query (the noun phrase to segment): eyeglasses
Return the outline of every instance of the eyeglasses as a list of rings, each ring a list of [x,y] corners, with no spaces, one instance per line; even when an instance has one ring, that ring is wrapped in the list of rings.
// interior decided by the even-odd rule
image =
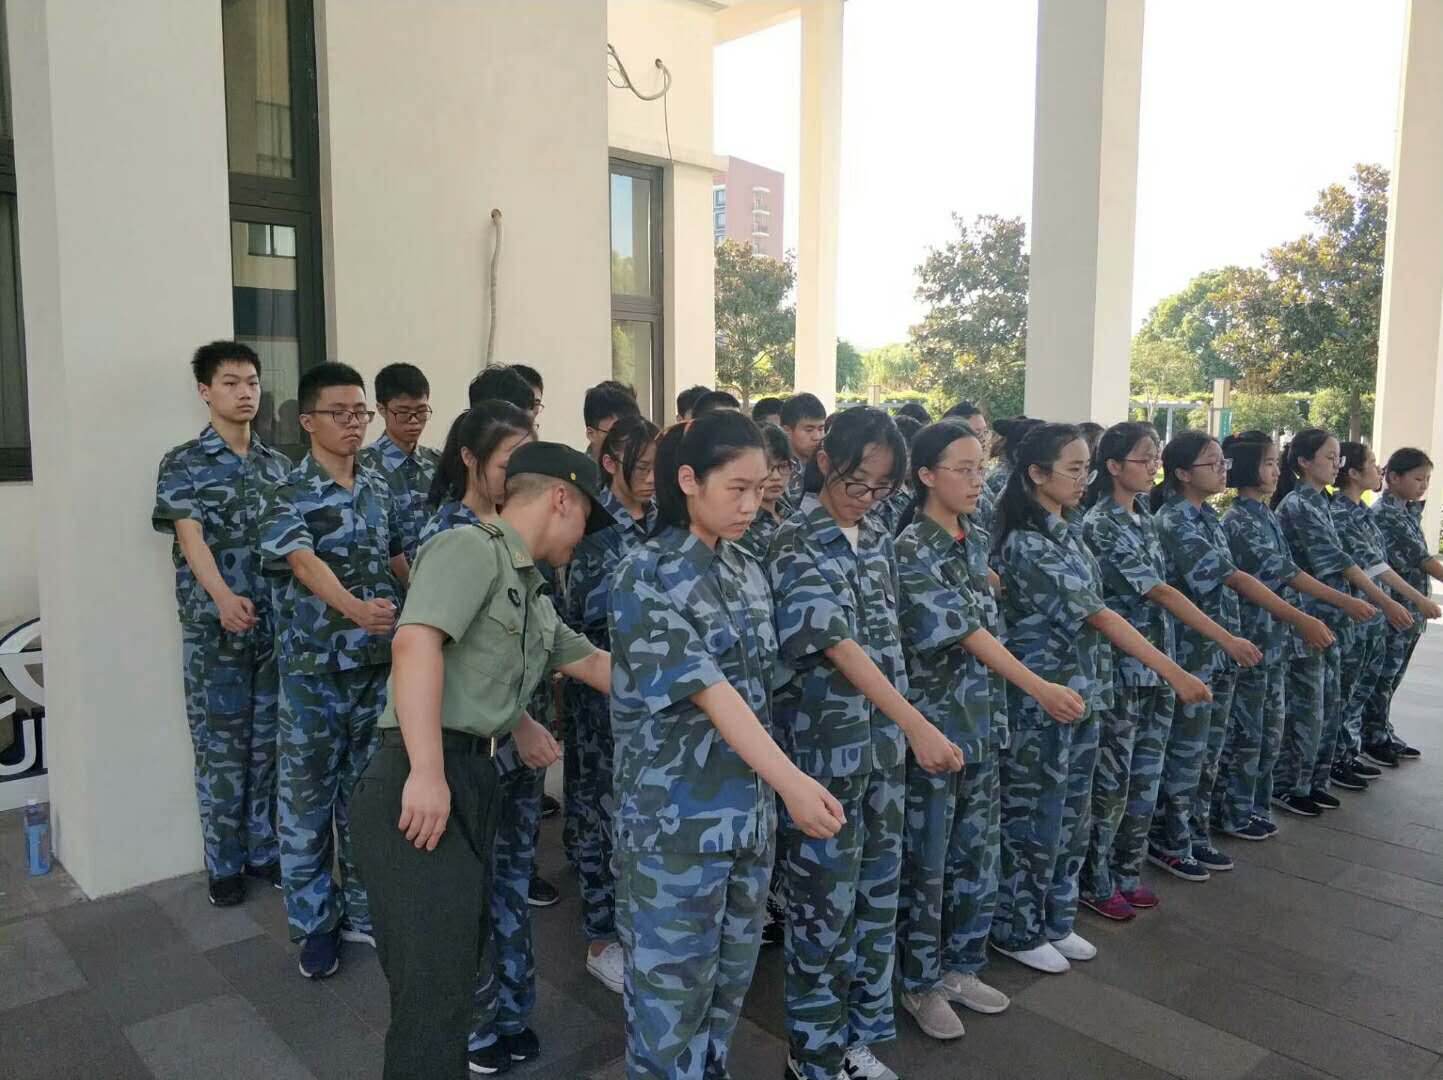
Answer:
[[[386,411],[393,417],[402,422],[427,422],[434,414],[434,410],[428,406],[412,408],[394,408],[387,406]]]
[[[772,463],[768,466],[768,475],[776,474],[783,475],[792,475],[795,471],[795,464],[789,460]]]
[[[1098,474],[1096,470],[1088,469],[1084,471],[1050,469],[1049,471],[1061,476],[1076,483],[1091,484],[1096,478]]]
[[[347,426],[354,424],[363,426],[367,425],[375,418],[376,414],[373,410],[365,409],[348,410],[342,409],[330,409],[328,410],[311,410],[301,415],[324,415],[328,417],[336,424],[340,426]]]
[[[896,491],[895,485],[873,486],[861,481],[842,481],[841,486],[848,497],[857,500],[869,498],[873,501],[886,499]]]
[[[1232,467],[1233,463],[1231,459],[1224,458],[1213,461],[1197,461],[1190,467],[1193,469],[1212,469],[1219,472],[1226,472]]]
[[[1151,466],[1155,468],[1161,462],[1161,456],[1158,452],[1147,457],[1137,458],[1127,458],[1121,459],[1125,462]]]
[[[936,471],[945,471],[954,473],[960,477],[968,480],[980,478],[982,476],[983,470],[977,467],[971,466],[958,466],[942,465],[940,464],[933,467]]]

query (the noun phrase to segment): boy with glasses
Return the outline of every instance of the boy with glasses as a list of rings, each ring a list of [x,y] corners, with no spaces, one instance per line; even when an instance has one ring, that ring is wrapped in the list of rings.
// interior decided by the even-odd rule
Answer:
[[[375,470],[387,480],[391,491],[396,526],[401,535],[403,549],[408,565],[414,561],[421,531],[429,519],[431,511],[427,500],[439,455],[435,450],[418,444],[433,411],[429,405],[429,383],[422,371],[410,363],[394,363],[384,367],[376,374],[374,382],[375,394],[386,429],[377,440],[357,454],[358,466]]]
[[[278,816],[282,880],[291,936],[302,943],[300,969],[306,978],[324,978],[337,971],[340,939],[374,945],[367,896],[353,865],[349,829],[349,801],[356,780],[370,759],[390,665],[391,640],[400,588],[408,571],[387,482],[376,471],[357,465],[356,456],[373,413],[367,406],[362,376],[345,364],[323,363],[301,375],[298,394],[301,426],[310,436],[310,453],[267,497],[258,544],[267,570],[281,577],[277,587],[281,698],[278,746]],[[334,828],[340,874],[339,888],[331,879]]]

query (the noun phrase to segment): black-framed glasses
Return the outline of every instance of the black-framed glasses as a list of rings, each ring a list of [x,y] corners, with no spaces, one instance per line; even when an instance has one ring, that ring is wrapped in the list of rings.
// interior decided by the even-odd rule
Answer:
[[[860,500],[870,497],[874,501],[883,500],[891,496],[896,490],[896,486],[891,484],[879,486],[873,486],[861,481],[844,481],[840,482],[844,491],[849,498]]]
[[[331,421],[339,426],[348,426],[352,424],[357,424],[363,426],[368,425],[376,416],[375,411],[368,409],[357,409],[353,410],[339,409],[334,409],[318,410],[309,410],[301,415],[323,415],[329,417]]]
[[[427,422],[434,414],[434,410],[428,406],[424,406],[412,408],[395,408],[388,406],[384,406],[385,410],[393,417],[402,422]]]
[[[1121,459],[1125,462],[1151,466],[1155,468],[1161,461],[1161,453],[1155,453],[1147,457],[1137,458],[1132,457]]]
[[[1196,469],[1212,469],[1215,471],[1226,473],[1233,465],[1233,461],[1228,458],[1222,458],[1215,461],[1197,461],[1189,468]]]
[[[794,474],[796,467],[794,463],[790,460],[783,460],[770,463],[768,467],[768,475],[776,474],[787,476]]]

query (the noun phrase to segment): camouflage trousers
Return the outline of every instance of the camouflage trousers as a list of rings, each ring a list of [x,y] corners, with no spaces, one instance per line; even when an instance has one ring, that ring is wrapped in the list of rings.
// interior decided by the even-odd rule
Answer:
[[[566,695],[568,710],[568,735],[575,731],[576,765],[575,781],[569,796],[577,814],[573,850],[581,894],[583,929],[587,942],[611,939],[616,936],[616,893],[612,859],[614,828],[613,741],[610,723],[609,699],[584,685],[568,679]]]
[[[1163,771],[1150,839],[1152,844],[1173,857],[1191,859],[1193,846],[1208,843],[1208,822],[1219,762],[1230,716],[1236,673],[1236,669],[1214,672],[1207,681],[1213,695],[1213,701],[1189,705],[1176,700],[1163,766]]]
[[[1212,819],[1225,831],[1235,831],[1246,827],[1255,815],[1271,821],[1272,778],[1282,739],[1288,661],[1284,659],[1272,665],[1263,664],[1239,672],[1231,707],[1228,730],[1213,796]]]
[[[1388,648],[1386,622],[1380,621],[1373,625],[1354,627],[1352,643],[1343,655],[1340,675],[1343,711],[1335,752],[1337,759],[1354,757],[1361,752],[1364,714],[1377,688],[1386,664]]]
[[[1000,753],[1001,820],[999,890],[990,939],[998,946],[1012,952],[1033,948],[1048,940],[1060,940],[1071,932],[1078,904],[1078,881],[1091,833],[1091,790],[1099,743],[1098,717],[1091,714],[1075,724],[1047,723],[1040,727],[1012,728],[1009,747]]]
[[[1290,660],[1286,688],[1286,716],[1283,741],[1274,775],[1274,787],[1277,792],[1307,795],[1316,788],[1326,784],[1341,718],[1341,650],[1337,644],[1323,651]],[[1321,748],[1326,748],[1327,766],[1320,780],[1317,775]]]
[[[927,772],[907,755],[903,859],[897,922],[900,983],[905,991],[918,995],[936,988],[947,972],[977,973],[986,965],[986,945],[996,901],[1000,831],[1000,803],[996,751],[969,760],[961,773],[936,775]]]
[[[1390,717],[1392,699],[1404,676],[1423,631],[1421,625],[1407,630],[1399,632],[1388,629],[1383,667],[1373,694],[1365,710],[1363,720],[1362,741],[1365,746],[1386,742],[1395,736]]]
[[[896,769],[820,780],[842,806],[847,822],[831,840],[812,839],[793,826],[781,833],[777,865],[786,878],[787,927],[784,944],[786,1023],[792,1057],[801,1067],[805,1080],[836,1080],[846,1049],[895,1038],[892,986],[897,906],[902,857],[905,769],[900,764]]]
[[[1107,900],[1119,889],[1136,890],[1161,779],[1163,762],[1172,721],[1174,695],[1170,686],[1139,686],[1119,684],[1115,686],[1115,705],[1099,716],[1099,748],[1093,780],[1091,833],[1079,881],[1080,895],[1093,900]]]
[[[182,624],[182,673],[188,722],[194,751],[195,783],[203,837],[206,869],[214,878],[241,874],[247,865],[259,866],[276,861],[278,850],[275,828],[277,711],[279,691],[278,672],[269,629],[261,626],[249,637],[266,645],[233,647],[230,642],[243,640],[211,626]]]
[[[766,896],[774,852],[771,838],[764,849],[704,854],[626,850],[618,853],[617,926],[626,956],[624,1002],[627,1025],[627,1078],[638,1080],[726,1080],[728,1051],[757,962]]]
[[[536,857],[543,775],[519,762],[513,741],[499,750],[495,762],[499,778],[499,806],[494,844],[490,902],[490,936],[485,945],[476,991],[476,1018],[468,1046],[472,1051],[491,1044],[501,1035],[514,1036],[526,1029],[535,1003],[535,968],[528,896]]]
[[[316,675],[282,674],[280,681],[278,756],[278,823],[283,890],[292,940],[335,929],[341,922],[366,931],[371,925],[367,896],[354,864],[350,836],[349,802],[354,785],[368,763],[376,746],[376,722],[383,710],[388,666],[371,666]],[[332,880],[332,862],[339,865],[340,887]]]

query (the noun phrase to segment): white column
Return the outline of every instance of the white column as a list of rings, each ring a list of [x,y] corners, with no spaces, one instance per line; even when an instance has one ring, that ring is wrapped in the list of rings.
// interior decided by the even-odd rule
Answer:
[[[1389,197],[1385,270],[1382,296],[1374,438],[1380,461],[1400,446],[1427,448],[1435,461],[1443,461],[1443,385],[1439,378],[1440,333],[1443,329],[1443,183],[1443,0],[1411,0],[1408,7],[1395,155]],[[1443,492],[1436,483],[1425,508],[1425,528],[1436,542],[1443,508]]]
[[[835,400],[837,263],[841,157],[843,27],[843,0],[806,0],[801,6],[801,134],[795,388],[816,394],[830,411]]]
[[[1039,0],[1034,173],[1025,408],[1027,415],[1049,420],[1112,423],[1125,419],[1128,396],[1143,22],[1143,0]]]
[[[189,740],[182,705],[179,638],[168,544],[149,526],[157,465],[163,450],[195,434],[204,423],[188,371],[188,355],[198,343],[232,334],[220,5],[179,0],[99,5],[88,0],[32,0],[8,6],[26,339],[28,347],[42,617],[46,665],[48,760],[58,856],[92,897],[199,868],[201,855]]]

